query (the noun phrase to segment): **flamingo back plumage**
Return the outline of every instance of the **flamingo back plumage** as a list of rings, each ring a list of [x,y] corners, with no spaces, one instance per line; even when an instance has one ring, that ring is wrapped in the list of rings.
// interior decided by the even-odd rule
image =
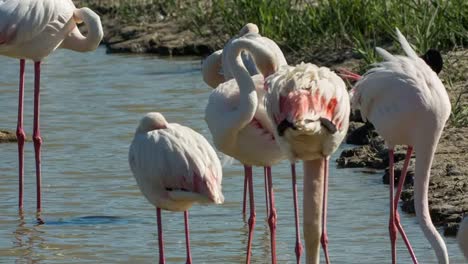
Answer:
[[[130,167],[142,192],[149,202],[160,208],[175,211],[186,211],[193,203],[223,203],[224,199],[221,186],[222,176],[221,164],[214,150],[205,138],[191,129],[177,124],[169,123],[166,128],[144,131],[138,128],[130,147],[129,156]]]
[[[341,142],[348,128],[349,110],[349,99],[344,82],[336,74],[325,67],[321,67],[308,63],[303,63],[294,67],[288,66],[283,67],[276,73],[267,78],[265,87],[268,91],[267,108],[271,119],[279,126],[284,120],[291,124],[292,129],[287,129],[283,136],[281,131],[275,130],[281,146],[285,147],[291,159],[312,159],[327,156],[333,152]]]
[[[57,48],[66,36],[76,25],[72,18],[75,7],[71,0],[49,0],[45,1],[29,0],[11,0],[0,2],[0,54],[12,57],[32,59],[39,60],[45,57],[51,52]]]

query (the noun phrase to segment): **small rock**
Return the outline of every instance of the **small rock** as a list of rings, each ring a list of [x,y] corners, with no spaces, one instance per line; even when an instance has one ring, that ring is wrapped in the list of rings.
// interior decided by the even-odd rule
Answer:
[[[374,128],[372,124],[368,122],[364,124],[361,123],[351,122],[346,139],[346,143],[349,144],[360,145],[364,145],[369,144],[371,139],[377,137],[378,135]]]
[[[407,200],[405,200],[402,202],[401,207],[402,211],[407,212],[405,213],[415,214],[414,200],[411,196],[411,199]]]
[[[408,169],[404,185],[410,185],[412,186],[414,182],[414,171]],[[397,185],[399,181],[401,175],[402,169],[400,168],[395,168],[394,171],[394,184]],[[387,168],[382,178],[384,184],[389,184],[389,168]]]
[[[16,133],[9,131],[4,130],[0,130],[0,143],[6,143],[17,142],[17,140]]]
[[[451,222],[444,224],[444,236],[456,236],[458,232],[459,227],[459,223],[456,223]]]
[[[355,111],[351,111],[350,116],[350,121],[354,122],[358,122],[362,123],[364,122],[361,115],[360,110],[353,110]]]

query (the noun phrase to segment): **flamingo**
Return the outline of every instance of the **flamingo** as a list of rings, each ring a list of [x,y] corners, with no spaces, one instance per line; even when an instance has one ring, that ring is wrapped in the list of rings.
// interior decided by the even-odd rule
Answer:
[[[325,67],[321,67],[308,63],[302,63],[298,65],[283,67],[265,80],[265,89],[269,90],[265,97],[265,102],[269,118],[276,126],[275,137],[280,147],[292,163],[298,160],[303,160],[304,173],[303,198],[304,221],[303,225],[306,250],[306,264],[319,263],[319,243],[322,244],[325,254],[326,262],[329,263],[329,259],[327,246],[328,242],[326,226],[326,217],[329,157],[338,147],[344,138],[348,129],[350,109],[348,95],[345,84],[341,78],[329,69]],[[292,171],[293,178],[296,171]]]
[[[35,68],[34,91],[34,116],[33,139],[35,152],[37,195],[37,210],[41,211],[41,149],[42,141],[39,122],[40,102],[40,68],[42,60],[57,48],[63,48],[81,52],[93,51],[97,48],[103,36],[103,32],[99,16],[88,8],[77,9],[71,0],[9,0],[0,2],[0,55],[16,58],[20,59],[18,118],[16,134],[18,141],[19,175],[19,208],[23,209],[23,182],[24,144],[26,136],[23,127],[24,76],[25,64],[26,59],[33,60]],[[89,32],[85,38],[77,28],[76,24],[82,23],[84,21]]]
[[[205,119],[212,135],[215,146],[222,152],[238,160],[245,165],[245,178],[248,183],[250,210],[250,214],[248,222],[249,228],[246,263],[250,263],[251,257],[251,248],[256,217],[253,191],[252,166],[264,166],[266,171],[270,211],[269,212],[268,221],[271,234],[271,251],[272,263],[276,263],[276,244],[275,240],[276,228],[276,214],[272,184],[271,166],[286,158],[275,142],[273,134],[274,128],[268,120],[264,107],[262,103],[265,92],[263,88],[264,78],[277,70],[278,65],[285,62],[284,56],[271,54],[271,50],[262,44],[262,37],[255,32],[232,40],[223,50],[223,60],[222,67],[229,70],[235,79],[222,83],[211,93],[205,112]],[[251,55],[262,74],[255,75],[251,77],[243,62],[240,55],[244,50]],[[259,45],[253,45],[258,41]]]
[[[190,128],[174,123],[168,123],[162,114],[153,112],[145,115],[141,120],[137,129],[129,150],[129,162],[131,170],[141,191],[148,201],[156,207],[159,251],[159,264],[165,263],[163,244],[161,209],[172,211],[183,211],[184,215],[186,246],[187,250],[187,264],[192,263],[189,240],[188,209],[195,203],[211,203],[220,204],[224,202],[221,185],[222,177],[222,168],[215,151],[204,137]]]
[[[417,259],[401,224],[397,208],[413,147],[417,151],[416,162],[416,170],[414,180],[414,196],[416,216],[425,236],[429,241],[436,254],[439,263],[449,263],[449,259],[446,246],[442,238],[435,228],[430,217],[428,203],[428,189],[431,166],[440,136],[451,111],[451,107],[448,95],[443,84],[437,75],[442,68],[442,57],[438,51],[430,50],[420,59],[400,31],[396,28],[396,33],[400,44],[407,56],[395,56],[383,49],[377,47],[376,50],[386,61],[377,64],[362,76],[345,71],[343,77],[358,80],[351,92],[353,108],[360,109],[363,119],[373,123],[378,133],[384,138],[389,149],[390,175],[390,213],[389,228],[392,256],[392,263],[396,263],[396,238],[398,229],[406,245],[414,263],[417,263]],[[407,154],[395,196],[393,183],[394,171],[394,149],[395,145],[408,145]]]
[[[203,79],[210,87],[215,88],[222,83],[234,78],[232,72],[231,72],[229,63],[227,63],[226,53],[223,53],[223,50],[218,50],[206,58],[203,63],[202,71]],[[267,38],[260,37],[258,26],[252,23],[248,23],[240,30],[239,34],[234,37],[227,42],[224,48],[224,50],[237,38],[244,36],[247,37],[254,38],[266,45],[273,51],[276,58],[277,67],[288,64],[281,50],[275,42]],[[264,69],[272,66],[270,65],[266,65],[261,61],[256,65],[250,54],[246,53],[246,51],[241,51],[241,57],[244,65],[252,77],[262,72],[256,68]],[[267,174],[268,168],[264,166],[265,191],[267,216],[269,213],[268,190],[268,180]],[[248,179],[245,173],[244,179],[243,208],[242,210],[244,217],[246,212],[246,195]],[[247,171],[246,167],[243,171]]]
[[[458,243],[466,259],[468,260],[468,217],[465,217],[463,221],[460,224],[460,225],[457,236]]]

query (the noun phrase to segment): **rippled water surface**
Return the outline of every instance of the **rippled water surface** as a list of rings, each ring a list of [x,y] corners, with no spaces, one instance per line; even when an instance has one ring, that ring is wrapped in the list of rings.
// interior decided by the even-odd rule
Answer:
[[[157,261],[157,246],[155,210],[141,195],[128,167],[127,151],[138,121],[144,113],[157,110],[164,113],[169,121],[190,126],[212,140],[202,116],[211,90],[202,82],[199,59],[168,60],[150,56],[107,55],[102,47],[95,53],[81,54],[60,50],[47,59],[43,65],[41,119],[43,141],[43,225],[37,225],[35,211],[34,145],[29,141],[25,147],[25,210],[23,216],[17,212],[17,144],[0,144],[0,263],[153,263]],[[387,234],[388,210],[387,206],[388,188],[381,184],[380,174],[367,174],[351,169],[337,169],[332,161],[329,198],[329,249],[333,263],[390,263],[390,246]],[[247,226],[241,215],[241,198],[243,185],[242,166],[235,162],[225,166],[223,183],[226,202],[223,206],[193,207],[191,211],[191,244],[194,263],[243,263],[247,238]],[[289,166],[286,162],[272,168],[278,215],[277,241],[278,263],[295,263],[294,247],[295,235]],[[18,61],[2,57],[0,65],[0,129],[16,129]],[[269,228],[265,221],[265,204],[263,188],[263,169],[256,168],[254,182],[256,187],[257,223],[253,246],[253,263],[269,263]],[[163,212],[163,222],[167,263],[184,263],[185,245],[183,230],[183,213]],[[414,216],[402,214],[402,220],[421,263],[436,263],[434,255],[418,226]],[[33,90],[32,85],[32,64],[28,62],[25,101],[25,128],[28,136],[32,135]],[[446,238],[452,263],[465,263],[453,238]],[[410,263],[410,259],[400,239],[398,245],[399,263]],[[299,175],[299,192],[302,192],[302,177]]]

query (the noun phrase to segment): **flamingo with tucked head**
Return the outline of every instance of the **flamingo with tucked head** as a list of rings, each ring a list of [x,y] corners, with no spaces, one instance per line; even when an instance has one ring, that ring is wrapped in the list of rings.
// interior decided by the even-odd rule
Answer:
[[[440,136],[451,112],[451,107],[448,95],[444,86],[437,75],[442,70],[442,58],[439,52],[430,50],[420,58],[412,48],[400,31],[396,29],[397,36],[406,56],[393,55],[381,48],[376,48],[377,52],[383,57],[385,61],[377,64],[362,76],[345,71],[342,77],[358,80],[351,92],[353,108],[359,109],[364,120],[368,120],[375,126],[376,130],[385,140],[389,148],[390,172],[390,214],[389,227],[392,256],[392,263],[396,263],[396,243],[397,229],[400,233],[415,264],[417,259],[401,224],[397,208],[413,147],[417,151],[416,160],[416,168],[414,180],[414,200],[416,215],[421,228],[425,236],[429,241],[436,254],[439,263],[449,264],[449,259],[445,242],[433,225],[429,212],[428,201],[428,190],[431,166]],[[407,153],[396,193],[394,195],[394,161],[393,154],[395,145],[408,145]]]
[[[16,58],[20,59],[19,95],[17,132],[19,164],[19,208],[23,208],[23,173],[25,133],[23,127],[24,72],[26,59],[34,60],[35,69],[34,92],[34,117],[33,138],[35,150],[37,188],[37,211],[41,210],[41,149],[42,141],[39,122],[40,102],[40,71],[41,61],[57,48],[63,48],[81,52],[94,51],[98,46],[103,36],[103,31],[99,16],[88,8],[77,9],[71,0],[9,0],[0,2],[0,55]],[[88,29],[86,37],[81,34],[76,26],[84,21]]]
[[[163,244],[161,209],[172,211],[184,211],[185,233],[187,252],[187,264],[192,263],[190,251],[188,219],[188,209],[195,203],[210,203],[221,204],[224,200],[221,187],[222,177],[222,168],[215,151],[204,137],[190,128],[174,123],[168,123],[162,114],[154,112],[146,115],[142,118],[137,129],[129,151],[129,162],[131,170],[141,191],[148,201],[157,208],[157,215],[159,254],[159,264],[165,264]]]

